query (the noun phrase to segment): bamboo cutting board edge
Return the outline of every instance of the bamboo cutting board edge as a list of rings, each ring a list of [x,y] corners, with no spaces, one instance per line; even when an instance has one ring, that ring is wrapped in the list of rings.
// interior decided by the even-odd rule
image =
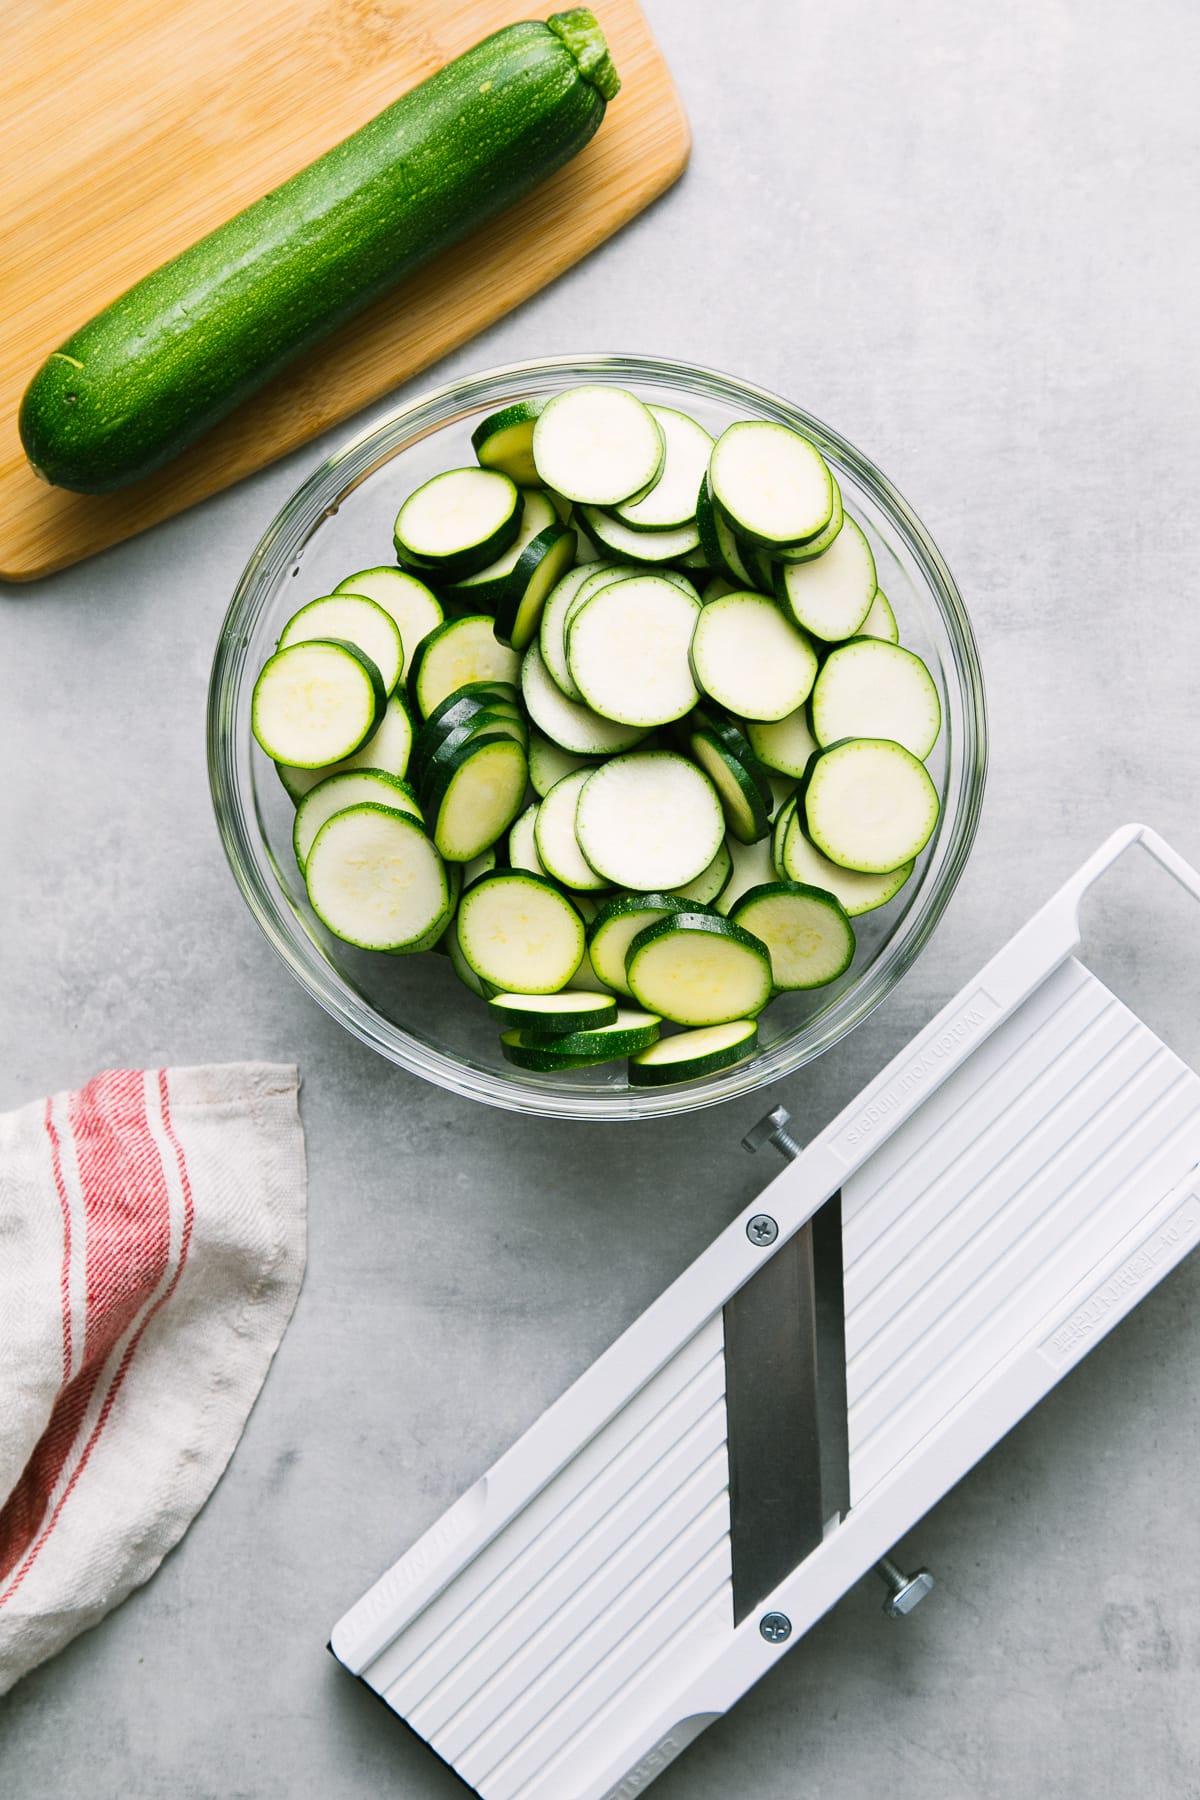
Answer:
[[[133,153],[117,129],[114,148],[101,128],[90,135],[97,152],[75,175],[98,194],[96,242],[88,242],[86,210],[71,208],[80,224],[45,239],[37,271],[9,260],[4,324],[0,324],[0,580],[33,581],[146,529],[302,446],[321,432],[386,395],[482,330],[565,271],[663,193],[684,172],[691,136],[682,104],[636,0],[602,0],[598,8],[625,83],[596,136],[576,159],[510,210],[439,257],[300,359],[165,470],[111,496],[78,496],[39,482],[25,462],[16,433],[16,406],[32,370],[79,322],[138,277],[362,123],[398,92],[479,38],[532,10],[510,0],[460,0],[454,14],[425,0],[403,4],[412,79],[387,68],[388,92],[356,94],[314,148],[311,127],[298,147],[284,107],[274,136],[263,131],[254,172],[229,164],[219,126],[234,103],[238,66],[227,72],[208,129],[222,180],[205,189],[188,169],[152,180],[136,217],[146,245],[130,248],[127,234],[110,232],[105,255],[105,219],[130,217],[121,170]],[[9,208],[20,252],[22,227],[38,243],[47,178],[46,95],[25,75],[26,101],[11,114],[18,176]],[[121,0],[132,28],[170,32],[186,20],[193,30],[229,0],[186,0],[169,15],[136,13],[148,0]],[[184,56],[160,70],[157,101],[137,130],[161,133],[180,81],[205,82]],[[104,0],[60,0],[56,32],[65,13],[92,16]],[[120,85],[120,71],[93,69],[101,121],[107,83]],[[307,4],[320,21],[326,0],[272,0],[277,10]],[[278,90],[285,101],[291,76],[283,69]],[[361,17],[353,7],[337,12],[339,21]],[[20,162],[23,132],[32,164]],[[416,30],[414,14],[436,21]]]

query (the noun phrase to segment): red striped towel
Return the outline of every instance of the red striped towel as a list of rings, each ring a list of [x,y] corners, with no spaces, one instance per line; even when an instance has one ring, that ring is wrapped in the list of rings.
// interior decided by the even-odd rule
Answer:
[[[294,1306],[304,1268],[306,1179],[294,1067],[234,1066],[104,1073],[82,1088],[0,1117],[0,1692],[99,1619],[153,1573],[208,1496],[231,1456]]]

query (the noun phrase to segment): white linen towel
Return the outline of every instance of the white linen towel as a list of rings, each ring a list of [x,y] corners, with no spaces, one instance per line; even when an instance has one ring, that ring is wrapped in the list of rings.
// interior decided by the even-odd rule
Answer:
[[[251,1065],[106,1072],[79,1089],[0,1116],[0,1692],[102,1617],[152,1574],[206,1500],[232,1454],[295,1304],[306,1258],[306,1171],[294,1067]]]

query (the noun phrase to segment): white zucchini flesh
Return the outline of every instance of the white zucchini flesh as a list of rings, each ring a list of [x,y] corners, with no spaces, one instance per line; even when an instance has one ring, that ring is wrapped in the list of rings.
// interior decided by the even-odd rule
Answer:
[[[561,577],[546,600],[539,623],[538,639],[544,662],[557,685],[572,698],[578,698],[569,685],[570,677],[566,662],[565,629],[567,614],[577,592],[592,575],[610,566],[606,563],[578,563]]]
[[[833,510],[829,521],[822,531],[801,544],[787,547],[776,547],[769,555],[771,562],[800,562],[810,560],[823,554],[830,547],[842,528],[845,516],[840,488],[835,479]]]
[[[480,569],[451,584],[452,592],[462,591],[468,597],[472,588],[491,586],[512,573],[525,550],[533,540],[556,523],[557,513],[547,496],[537,491],[525,491],[522,496],[522,507],[518,529],[511,543],[493,560]]]
[[[631,1058],[629,1074],[633,1085],[651,1085],[695,1079],[730,1066],[751,1054],[757,1042],[757,1022],[747,1019],[680,1032],[660,1041]]]
[[[608,998],[613,991],[600,979],[594,969],[588,952],[586,948],[581,962],[571,979],[573,988],[601,994]],[[586,897],[581,895],[576,898],[576,905]]]
[[[938,793],[922,762],[892,740],[853,739],[830,747],[812,761],[800,805],[808,836],[828,858],[843,867],[881,875],[913,860],[926,845],[938,820]]]
[[[682,718],[699,700],[689,658],[690,645],[702,610],[699,602],[672,583],[654,575],[642,575],[604,585],[585,600],[568,625],[567,664],[585,703],[601,716],[631,726],[652,727]]]
[[[855,933],[848,917],[836,899],[827,892],[789,882],[780,882],[749,891],[733,910],[733,920],[765,944],[770,958],[774,988],[779,991],[807,990],[830,984],[850,966],[855,952]]]
[[[575,828],[586,860],[613,885],[640,891],[665,891],[693,880],[713,860],[725,831],[719,796],[705,775],[692,763],[670,751],[648,751],[615,757],[589,775],[580,789]]]
[[[479,613],[445,623],[427,642],[416,672],[415,699],[424,719],[449,695],[470,684],[494,681],[516,684],[522,664],[519,654],[495,638],[493,619]]]
[[[604,908],[589,932],[588,952],[595,972],[610,990],[628,997],[632,994],[625,973],[626,956],[632,941],[645,928],[674,912],[687,911],[686,902],[674,895],[628,895]]]
[[[536,639],[525,654],[520,673],[522,693],[531,720],[544,734],[563,749],[585,755],[606,755],[630,749],[644,734],[644,729],[603,719],[591,709],[568,698],[558,687],[546,668]]]
[[[510,867],[526,870],[545,878],[549,873],[539,855],[536,844],[536,825],[539,806],[534,804],[526,808],[514,822],[509,832],[507,846]]]
[[[499,864],[496,849],[492,846],[461,866],[461,880],[464,888],[485,875],[492,873]]]
[[[809,637],[785,618],[776,602],[752,592],[734,592],[713,600],[698,615],[691,650],[692,670],[701,689],[729,710],[745,719],[779,721],[795,711],[808,698],[817,675],[818,659]]]
[[[821,557],[805,562],[779,565],[779,595],[801,627],[826,642],[848,638],[859,632],[872,604],[877,585],[875,562],[868,542],[857,522],[847,516],[835,541]]]
[[[301,768],[321,768],[353,753],[376,728],[385,705],[381,679],[366,656],[344,643],[320,641],[300,643],[276,652],[264,665],[253,690],[251,717],[253,735],[272,759]]]
[[[729,837],[727,844],[731,857],[732,872],[727,885],[713,904],[718,913],[726,917],[744,893],[756,886],[767,884],[778,879],[772,856],[770,838],[763,838],[747,845]]]
[[[566,751],[535,729],[531,734],[528,753],[530,782],[539,797],[544,798],[563,777],[579,769],[596,767],[594,758]]]
[[[874,637],[895,644],[899,644],[899,630],[895,615],[887,596],[882,589],[877,589],[869,611],[859,629],[859,635]]]
[[[335,936],[366,949],[397,951],[425,948],[440,934],[451,913],[450,891],[441,858],[416,819],[369,803],[341,811],[325,822],[312,843],[305,867],[306,888],[314,912]]]
[[[336,585],[335,594],[350,593],[372,600],[392,616],[400,633],[404,652],[404,666],[401,672],[401,680],[406,676],[417,648],[431,632],[445,621],[442,606],[430,588],[416,577],[396,567],[380,567],[351,574]]]
[[[849,917],[856,917],[881,907],[897,894],[912,874],[913,862],[902,863],[898,869],[881,874],[868,874],[842,868],[825,857],[805,836],[799,819],[793,811],[783,838],[779,872],[785,879],[824,889],[837,899]]]
[[[756,756],[769,770],[798,779],[804,774],[810,757],[819,747],[809,725],[806,705],[775,722],[747,721],[745,727],[747,739]]]
[[[769,954],[762,944],[727,919],[684,913],[666,918],[647,928],[634,939],[627,954],[626,975],[633,996],[644,1008],[678,1024],[690,1026],[719,1024],[756,1015],[772,996],[772,975]]]
[[[706,606],[724,595],[737,591],[743,591],[736,588],[735,584],[722,575],[713,575],[704,587],[701,594],[702,603]]]
[[[385,693],[390,695],[399,682],[404,666],[404,648],[399,628],[389,613],[370,599],[362,596],[333,594],[316,599],[302,608],[288,621],[279,639],[278,648],[283,649],[298,643],[330,639],[343,641],[362,651],[378,669]]]
[[[600,891],[610,884],[591,867],[580,848],[576,831],[576,815],[580,791],[593,772],[588,768],[566,775],[542,801],[537,810],[534,833],[537,854],[548,873],[568,887],[584,891]]]
[[[293,824],[293,848],[299,868],[303,872],[312,844],[323,825],[339,812],[360,804],[375,804],[407,814],[423,825],[423,816],[419,804],[399,781],[378,771],[364,770],[326,777],[300,799]]]
[[[690,525],[695,519],[697,491],[707,471],[713,444],[711,435],[691,417],[674,409],[651,404],[648,409],[659,425],[664,440],[664,462],[658,481],[643,498],[618,505],[614,510],[620,523],[639,531],[666,530]]]
[[[280,763],[277,768],[282,783],[293,800],[298,802],[307,792],[331,775],[361,770],[377,769],[385,774],[401,778],[406,775],[412,751],[414,734],[411,718],[399,694],[393,694],[388,701],[380,723],[373,734],[351,755],[332,764],[317,768],[300,768]]]
[[[395,521],[396,544],[413,556],[433,562],[449,562],[494,543],[499,550],[506,533],[515,533],[514,520],[521,510],[521,495],[510,477],[495,470],[468,467],[437,474],[412,493],[402,505]]]
[[[509,737],[485,733],[465,744],[431,811],[432,836],[437,849],[446,860],[458,863],[468,862],[492,845],[508,830],[520,810],[527,783],[527,762],[522,744]]]
[[[729,426],[717,441],[710,460],[709,479],[713,499],[735,528],[768,548],[791,545],[816,535],[828,525],[834,509],[834,480],[816,445],[790,428],[768,421],[742,421]]]
[[[482,467],[501,471],[523,488],[537,485],[537,476],[532,454],[532,429],[545,402],[532,400],[516,402],[485,418],[472,432],[471,444]]]
[[[613,507],[641,493],[657,480],[664,461],[663,432],[646,406],[626,389],[587,384],[558,394],[548,402],[535,424],[532,445],[535,466],[542,483],[575,502]]]
[[[491,996],[490,1004],[508,1023],[536,1033],[565,1034],[585,1029],[594,1030],[615,1023],[618,1008],[612,999],[590,990],[565,989],[550,995],[541,995],[501,992]]]
[[[847,738],[893,739],[922,761],[930,754],[941,729],[941,707],[936,685],[924,662],[912,652],[879,639],[861,637],[839,646],[826,658],[812,692],[810,711],[813,733],[823,746]]]
[[[527,873],[510,871],[482,879],[463,894],[457,920],[459,944],[467,961],[479,978],[504,991],[531,994],[555,994],[570,983],[584,954],[584,929],[582,919],[565,896],[549,882]]]
[[[677,897],[704,905],[712,905],[727,886],[732,874],[732,859],[727,842],[723,839],[712,861],[704,871],[692,881],[672,890]]]
[[[556,607],[553,624],[539,640],[547,666],[556,683],[567,697],[582,704],[582,696],[571,673],[567,656],[567,642],[571,622],[586,600],[601,587],[640,572],[634,565],[611,560],[607,559],[585,566],[583,580],[576,584],[564,603]]]
[[[590,535],[601,549],[614,556],[627,557],[643,563],[668,563],[676,561],[700,546],[699,527],[692,521],[678,527],[659,531],[635,530],[599,508],[584,505],[581,510],[585,525]]]

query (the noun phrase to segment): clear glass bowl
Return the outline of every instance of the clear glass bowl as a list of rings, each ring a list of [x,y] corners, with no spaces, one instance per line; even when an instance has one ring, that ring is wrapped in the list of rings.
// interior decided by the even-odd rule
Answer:
[[[272,521],[244,571],[222,629],[211,678],[208,721],[210,780],[218,824],[233,874],[258,924],[294,976],[345,1027],[386,1058],[450,1090],[502,1108],[562,1118],[626,1119],[682,1112],[740,1095],[793,1072],[847,1034],[888,993],[927,942],[964,867],[977,828],[986,768],[985,701],[977,647],[960,594],[937,548],[907,503],[863,455],[817,420],[782,398],[711,370],[647,357],[609,355],[553,359],[498,369],[441,388],[385,416],[319,465]],[[939,825],[910,880],[890,905],[856,920],[858,951],[847,973],[827,989],[777,998],[761,1020],[759,1049],[751,1060],[698,1081],[660,1089],[631,1089],[622,1063],[566,1074],[529,1074],[502,1061],[495,1021],[439,954],[395,957],[358,951],[329,936],[310,911],[291,850],[292,805],[249,729],[253,681],[290,614],[355,570],[390,561],[393,517],[406,494],[440,469],[472,461],[468,434],[479,417],[515,399],[594,381],[609,381],[692,414],[715,435],[735,418],[762,417],[795,426],[815,440],[836,472],[847,506],[872,540],[881,585],[893,603],[904,643],[924,657],[940,687],[945,728],[928,765],[943,799]]]

